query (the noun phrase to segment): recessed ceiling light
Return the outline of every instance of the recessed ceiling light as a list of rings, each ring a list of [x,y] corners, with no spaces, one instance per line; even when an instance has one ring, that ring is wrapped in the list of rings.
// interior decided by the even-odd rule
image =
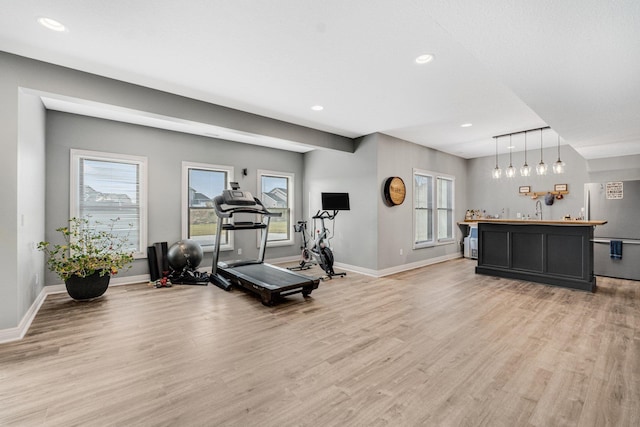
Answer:
[[[418,64],[425,64],[430,62],[436,57],[432,54],[424,54],[419,56],[415,59],[415,62]]]
[[[52,30],[52,31],[63,32],[67,30],[65,26],[61,23],[60,22],[53,19],[44,17],[40,17],[37,22],[46,28]]]
[[[472,125],[472,123],[465,123],[460,126],[464,128],[468,127],[471,127]]]
[[[312,110],[317,111],[321,111],[325,108],[323,106],[319,105],[315,105],[311,107]]]

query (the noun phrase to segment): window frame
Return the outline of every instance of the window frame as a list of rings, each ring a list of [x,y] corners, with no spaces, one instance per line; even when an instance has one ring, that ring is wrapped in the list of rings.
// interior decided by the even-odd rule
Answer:
[[[181,233],[182,239],[189,239],[189,171],[192,169],[216,172],[222,172],[226,173],[225,189],[230,188],[230,182],[234,182],[234,167],[226,165],[218,165],[203,163],[186,161],[182,161],[181,202]],[[234,233],[227,233],[227,243],[220,246],[220,251],[230,251],[234,250]],[[201,245],[204,252],[213,252],[215,246],[213,245]]]
[[[262,196],[262,178],[265,176],[279,178],[286,178],[288,183],[288,201],[289,218],[288,221],[288,239],[275,241],[267,240],[267,247],[291,246],[295,244],[295,237],[293,231],[293,222],[295,218],[295,174],[291,172],[287,172],[264,170],[259,169],[257,172],[257,187],[258,198],[264,203]],[[257,234],[258,247],[260,244],[260,231]]]
[[[434,212],[433,205],[434,207],[433,199],[435,192],[435,174],[429,171],[417,169],[414,168],[412,175],[413,219],[413,248],[416,249],[434,246],[435,242],[435,229]],[[430,177],[431,181],[430,185],[431,195],[432,215],[431,238],[432,239],[423,241],[416,241],[417,225],[417,212],[416,187],[416,174],[425,177]]]
[[[414,168],[412,173],[413,197],[413,249],[418,249],[455,243],[455,177],[451,175],[434,172],[432,171]],[[416,212],[417,208],[415,194],[415,175],[431,177],[431,194],[432,218],[431,239],[426,241],[417,242],[416,239],[417,226],[416,222],[417,218]],[[439,181],[446,180],[451,182],[451,207],[446,207],[446,211],[451,210],[451,221],[450,225],[452,232],[452,237],[438,238],[439,228],[439,212],[443,209],[439,204]]]
[[[451,237],[439,238],[437,234],[434,235],[438,243],[444,244],[454,242],[455,240],[455,177],[450,175],[440,174],[436,177],[436,185],[435,183],[436,191],[436,202],[435,207],[437,220],[435,222],[436,233],[439,232],[439,214],[441,210],[451,211],[451,219],[449,224],[448,224],[451,230]],[[451,207],[441,208],[439,204],[440,199],[439,194],[439,181],[451,181]]]
[[[148,173],[148,159],[144,156],[139,156],[116,153],[103,152],[86,150],[70,149],[70,217],[80,217],[79,194],[80,190],[79,186],[80,180],[80,161],[85,159],[98,161],[136,165],[138,168],[138,196],[139,222],[138,239],[139,247],[134,253],[134,259],[143,259],[147,257],[146,251],[148,243]]]

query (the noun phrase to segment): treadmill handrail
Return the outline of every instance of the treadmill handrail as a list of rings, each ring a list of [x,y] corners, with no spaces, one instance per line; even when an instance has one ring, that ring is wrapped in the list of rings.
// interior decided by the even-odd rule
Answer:
[[[224,202],[223,196],[216,196],[214,199],[214,206],[217,216],[221,218],[230,218],[237,213],[243,213],[256,214],[271,217],[282,217],[282,212],[271,212],[266,209],[259,199],[254,197],[255,205],[231,205]]]
[[[222,227],[223,230],[240,230],[259,229],[263,229],[268,228],[266,224],[261,222],[257,223],[251,222],[233,222],[235,223],[223,224]]]
[[[237,230],[262,229],[257,262],[260,263],[264,262],[265,252],[267,244],[269,224],[272,217],[282,217],[282,212],[270,212],[257,197],[253,197],[254,205],[246,204],[248,197],[243,197],[241,203],[235,204],[225,202],[225,194],[229,197],[229,190],[224,190],[222,195],[216,196],[213,200],[214,209],[218,218],[216,237],[214,244],[211,275],[214,276],[218,275],[218,263],[220,248],[220,240],[219,236],[222,236],[223,229],[232,230]],[[249,227],[240,222],[237,227],[229,224],[223,224],[223,218],[230,218],[237,213],[257,214],[266,219],[263,226],[255,224]]]

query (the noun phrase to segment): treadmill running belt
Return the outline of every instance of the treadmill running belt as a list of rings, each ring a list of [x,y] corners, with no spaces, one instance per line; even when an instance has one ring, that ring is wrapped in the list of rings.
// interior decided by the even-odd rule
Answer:
[[[299,286],[313,284],[313,279],[285,269],[266,264],[250,264],[235,267],[226,270],[232,270],[239,276],[245,276],[245,279],[255,282],[259,282],[260,285],[270,289],[277,289],[292,286]]]

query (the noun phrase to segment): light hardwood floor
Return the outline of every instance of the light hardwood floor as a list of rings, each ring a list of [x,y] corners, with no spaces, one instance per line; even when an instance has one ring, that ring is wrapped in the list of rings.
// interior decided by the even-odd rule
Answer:
[[[0,345],[0,426],[137,426],[477,426],[640,426],[640,282],[598,278],[598,292],[590,293],[474,274],[474,261],[460,259],[378,279],[355,274],[325,282],[308,299],[296,295],[273,307],[264,307],[257,298],[238,290],[228,293],[214,287],[184,286],[156,289],[145,284],[110,288],[101,300],[80,304],[61,294],[47,298],[24,341]]]

